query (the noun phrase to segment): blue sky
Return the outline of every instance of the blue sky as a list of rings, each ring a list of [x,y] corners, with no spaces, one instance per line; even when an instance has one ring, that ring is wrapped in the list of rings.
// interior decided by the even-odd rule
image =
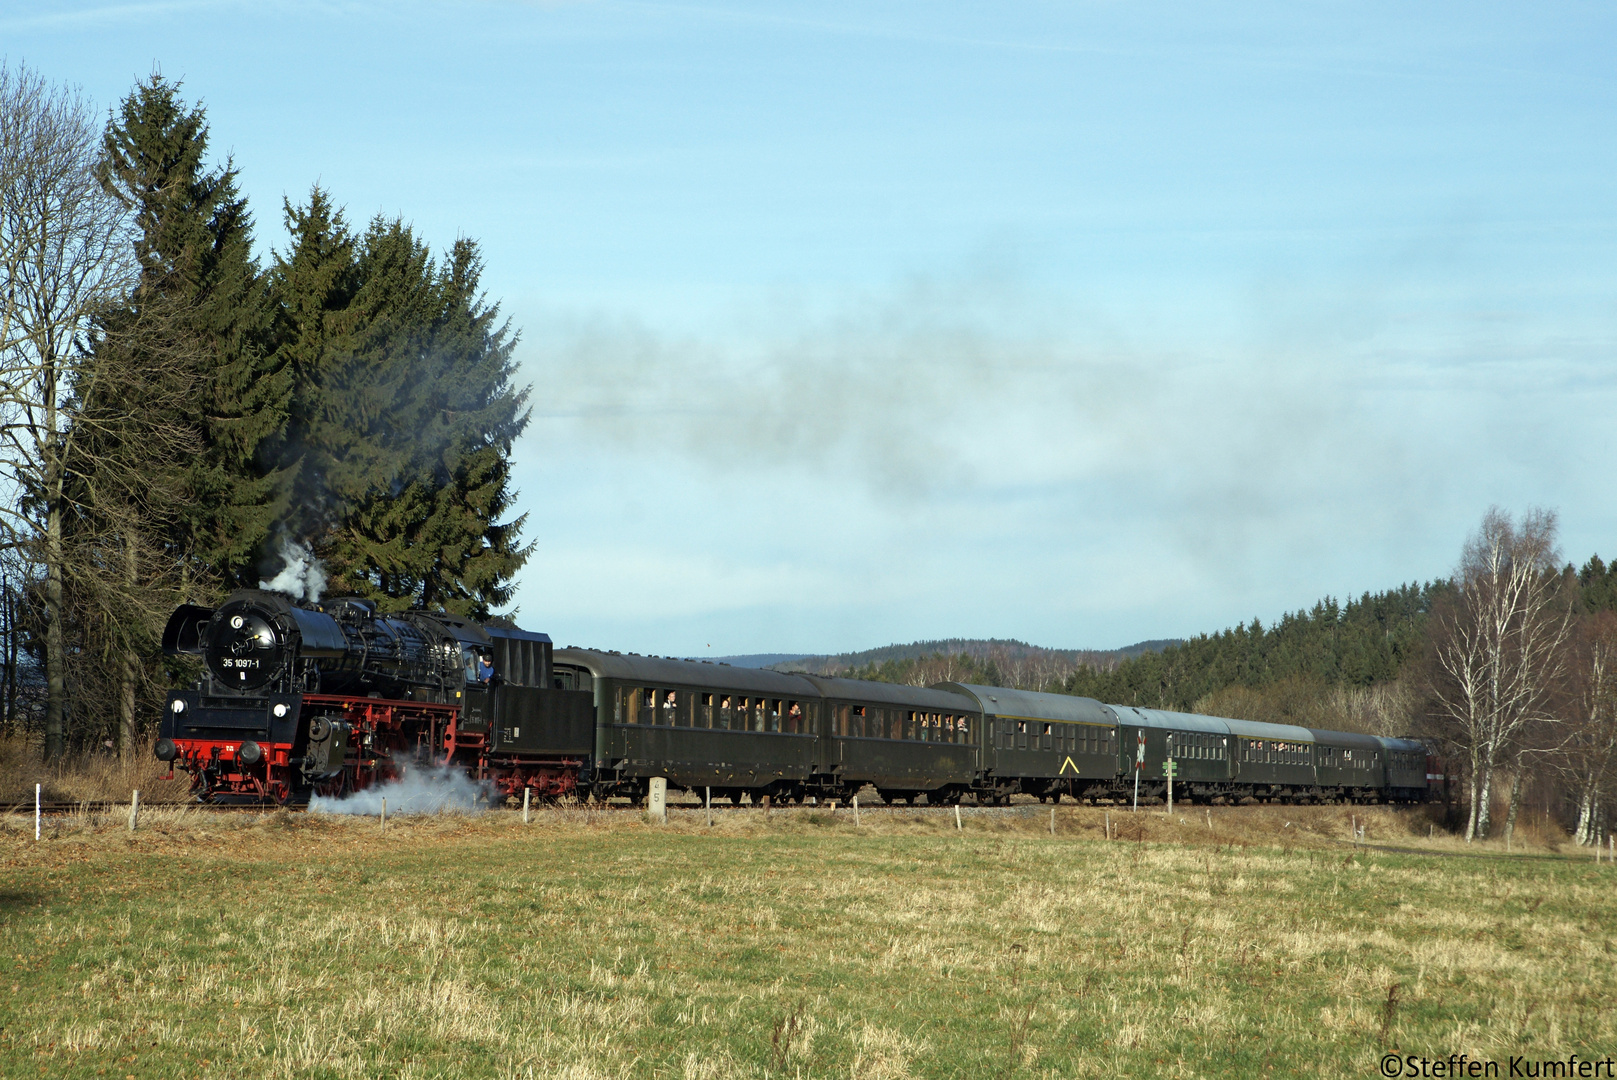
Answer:
[[[234,154],[266,248],[283,243],[279,205],[322,183],[355,220],[400,213],[439,249],[465,234],[483,243],[487,286],[519,327],[535,413],[516,465],[535,556],[520,580],[521,621],[569,642],[677,655],[843,650],[936,636],[1011,636],[1055,646],[1101,647],[1204,630],[1447,572],[1487,506],[1557,508],[1568,558],[1617,554],[1617,509],[1610,494],[1617,392],[1617,155],[1614,9],[1597,4],[781,4],[13,3],[0,16],[0,53],[111,104],[156,66],[206,103],[217,150]]]

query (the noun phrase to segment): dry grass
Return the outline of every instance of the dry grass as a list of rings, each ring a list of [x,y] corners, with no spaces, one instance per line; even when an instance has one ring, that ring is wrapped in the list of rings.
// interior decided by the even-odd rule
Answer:
[[[181,772],[171,779],[159,779],[169,772],[168,766],[151,756],[149,744],[126,760],[106,752],[80,755],[49,766],[41,765],[38,741],[16,736],[0,739],[0,803],[7,804],[34,800],[36,783],[43,786],[42,796],[46,803],[127,800],[132,790],[141,790],[143,801],[179,801],[187,796],[191,779]]]
[[[1422,813],[1340,808],[1217,808],[1177,814],[1112,814],[1126,840],[1104,843],[1105,811],[1063,807],[1049,836],[1049,809],[1034,803],[1014,813],[940,812],[866,811],[857,830],[848,811],[723,812],[711,830],[695,809],[655,827],[624,811],[544,810],[525,828],[516,813],[373,820],[155,809],[131,837],[119,816],[54,818],[44,842],[33,843],[31,817],[0,818],[0,958],[0,1074],[9,1076],[408,1077],[783,1077],[1373,1075],[1381,1053],[1592,1054],[1617,1044],[1613,965],[1617,872],[1578,859],[1403,855],[1350,849],[1350,818],[1367,817],[1367,842],[1425,845]]]

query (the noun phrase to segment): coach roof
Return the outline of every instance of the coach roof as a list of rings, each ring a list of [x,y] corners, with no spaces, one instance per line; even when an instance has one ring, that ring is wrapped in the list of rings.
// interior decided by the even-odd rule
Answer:
[[[797,699],[812,699],[820,696],[814,685],[802,677],[764,669],[744,668],[715,663],[573,648],[555,650],[553,664],[574,664],[588,667],[596,676],[632,682],[651,687],[683,686],[745,692],[772,693]]]
[[[933,688],[968,694],[978,702],[986,715],[1025,719],[1102,724],[1113,724],[1113,717],[1103,704],[1090,698],[952,682],[935,684]]]
[[[1231,731],[1224,718],[1165,710],[1116,705],[1110,707],[1115,712],[1122,723],[1129,725],[1177,731],[1188,731],[1227,734]],[[1289,736],[1274,735],[1275,739]]]
[[[977,701],[967,694],[939,689],[804,674],[803,677],[817,687],[825,698],[841,701],[866,702],[897,705],[927,711],[978,712]]]

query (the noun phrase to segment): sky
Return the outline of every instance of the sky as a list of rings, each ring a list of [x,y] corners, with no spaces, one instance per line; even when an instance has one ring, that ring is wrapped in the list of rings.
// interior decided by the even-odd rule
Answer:
[[[512,320],[533,416],[514,456],[532,558],[518,579],[518,621],[568,643],[670,655],[847,651],[918,639],[1007,636],[1054,647],[1102,648],[1205,631],[1448,573],[1487,508],[1556,510],[1567,559],[1617,555],[1617,502],[1611,497],[1617,411],[1617,10],[1606,4],[1184,3],[339,3],[10,3],[0,10],[0,53],[110,106],[156,69],[206,106],[215,150],[238,166],[264,255],[285,244],[281,205],[323,185],[354,222],[398,214],[440,251],[464,235],[482,244],[487,292]]]

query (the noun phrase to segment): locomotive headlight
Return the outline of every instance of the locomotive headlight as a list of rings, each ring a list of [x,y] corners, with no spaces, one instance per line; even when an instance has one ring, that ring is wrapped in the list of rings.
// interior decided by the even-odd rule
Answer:
[[[171,711],[176,714],[184,713],[186,706],[184,701],[180,699],[175,699],[171,704]]]
[[[284,718],[289,712],[288,706],[284,703],[277,703],[272,710],[273,715],[277,718]]]
[[[239,615],[231,617],[230,624],[232,628],[238,630],[242,629],[245,624],[244,618]]]

